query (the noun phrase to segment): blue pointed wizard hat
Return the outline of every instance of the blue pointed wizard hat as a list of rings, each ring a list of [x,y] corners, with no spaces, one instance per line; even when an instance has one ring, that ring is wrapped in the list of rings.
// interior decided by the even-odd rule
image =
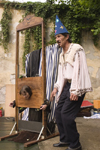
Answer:
[[[69,33],[65,27],[60,20],[56,14],[55,28],[55,35],[63,33]]]

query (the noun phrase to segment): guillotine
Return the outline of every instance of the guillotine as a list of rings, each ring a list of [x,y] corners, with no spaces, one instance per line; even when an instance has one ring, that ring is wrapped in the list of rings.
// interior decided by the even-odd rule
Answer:
[[[15,127],[18,132],[17,134],[11,134],[7,136],[3,137],[0,138],[0,140],[4,140],[6,138],[12,137],[18,134],[19,134],[20,130],[23,130],[35,132],[39,133],[38,137],[35,141],[31,141],[26,143],[24,143],[24,147],[27,147],[33,144],[53,137],[59,135],[59,133],[54,133],[48,136],[47,135],[47,131],[46,133],[47,128],[46,111],[43,111],[42,109],[42,122],[28,121],[19,120],[18,115],[18,108],[21,107],[38,108],[38,110],[43,103],[46,98],[46,67],[45,42],[45,30],[44,25],[43,18],[39,17],[35,17],[34,15],[28,15],[21,23],[17,25],[16,30],[16,64],[15,68],[16,76],[15,92],[16,106],[15,110],[16,112],[15,119],[15,123],[13,128]],[[23,31],[23,30],[31,28],[39,25],[41,26],[42,32],[42,76],[34,77],[29,77],[19,78],[19,52],[20,54],[19,45],[19,32]],[[27,101],[25,101],[25,100],[19,93],[23,85],[28,85],[31,89],[33,94],[32,94],[31,98]],[[44,138],[41,138],[41,134],[42,136]]]

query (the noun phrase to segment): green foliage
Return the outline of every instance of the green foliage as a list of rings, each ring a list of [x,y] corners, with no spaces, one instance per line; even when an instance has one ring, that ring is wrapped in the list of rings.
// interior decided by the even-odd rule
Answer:
[[[41,26],[37,26],[33,28],[32,27],[32,32],[31,32],[34,38],[35,43],[34,41],[33,45],[33,48],[34,50],[42,48],[42,35]]]
[[[2,15],[2,19],[1,19],[0,23],[2,30],[0,33],[0,44],[2,44],[6,53],[7,49],[8,50],[9,36],[9,24],[11,20],[12,16],[11,18],[12,14],[10,12],[8,3],[6,3],[4,7],[4,11]]]
[[[5,2],[4,5],[4,12],[2,16],[1,23],[2,30],[0,33],[0,41],[1,45],[3,42],[4,49],[7,49],[7,45],[9,41],[9,22],[11,21],[11,17],[10,8],[20,10],[25,10],[25,13],[21,21],[22,21],[24,17],[30,14],[34,14],[36,16],[41,17],[44,19],[45,27],[45,31],[47,34],[47,25],[48,19],[51,23],[52,21],[55,25],[55,18],[57,14],[69,32],[71,36],[73,42],[80,43],[81,35],[83,30],[89,31],[93,33],[94,42],[96,43],[98,35],[99,35],[100,31],[100,1],[98,0],[73,0],[59,0],[57,5],[54,3],[58,1],[56,0],[49,0],[45,3],[35,2],[36,3],[31,2],[23,3],[9,2]],[[23,61],[23,63],[25,59],[25,55],[29,52],[30,46],[30,40],[33,36],[35,43],[34,41],[33,48],[34,50],[40,48],[41,48],[42,44],[41,31],[41,26],[33,28],[25,32],[25,39],[24,48]],[[53,29],[53,31],[50,36],[51,38],[52,39],[48,42],[46,41],[47,44],[53,44],[57,41],[55,41],[54,32],[55,29]]]
[[[26,56],[30,51],[30,29],[26,29],[28,30],[25,30],[25,37],[24,48],[23,57],[22,55],[23,63],[23,71],[25,67],[25,62]]]

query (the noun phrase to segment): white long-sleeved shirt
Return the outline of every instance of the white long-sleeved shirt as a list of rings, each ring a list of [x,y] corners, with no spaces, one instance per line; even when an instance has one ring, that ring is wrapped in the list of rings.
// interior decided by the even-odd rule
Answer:
[[[87,64],[86,62],[86,58],[84,50],[79,44],[74,44],[72,42],[68,50],[64,55],[63,51],[60,55],[60,57],[58,69],[58,76],[57,81],[54,86],[58,91],[56,98],[56,102],[58,102],[60,96],[64,86],[66,83],[66,82],[70,80],[71,82],[70,93],[72,93],[78,96],[80,96],[87,92],[92,91],[91,83],[88,70]]]

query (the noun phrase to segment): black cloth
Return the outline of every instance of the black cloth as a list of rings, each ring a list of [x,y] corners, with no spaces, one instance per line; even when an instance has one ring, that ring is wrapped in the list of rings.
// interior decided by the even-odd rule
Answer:
[[[75,148],[79,146],[80,146],[79,138],[79,134],[77,130],[76,125],[75,119],[80,109],[80,107],[84,98],[85,94],[77,99],[79,100],[77,101],[71,101],[70,98],[70,86],[71,84],[67,82],[62,92],[57,106],[55,112],[56,117],[56,121],[60,135],[60,140],[61,142],[65,142],[69,143],[69,144],[71,148]]]
[[[29,108],[29,121],[33,121],[42,122],[42,111],[35,108]]]
[[[34,77],[38,75],[39,73],[39,67],[40,59],[40,55],[41,49],[37,49],[39,50],[35,50],[30,53],[29,62],[28,63],[26,76],[29,77]]]
[[[33,121],[42,122],[42,110],[41,110],[34,108],[30,108],[29,111],[29,121]],[[48,100],[47,99],[43,101],[45,102],[41,105],[47,105],[46,112],[47,110],[47,116],[49,112],[50,114],[50,104]]]
[[[23,107],[19,107],[18,110],[19,108],[19,113],[21,113],[27,108]],[[14,99],[13,104],[13,109],[16,105],[16,103]]]
[[[39,74],[39,70],[40,56],[41,49],[37,49],[39,50],[35,50],[30,53],[29,62],[28,61],[26,76],[29,77],[34,77],[38,75]],[[36,121],[41,122],[42,120],[42,111],[39,110],[38,112],[37,109],[33,108],[29,108],[29,121]]]

